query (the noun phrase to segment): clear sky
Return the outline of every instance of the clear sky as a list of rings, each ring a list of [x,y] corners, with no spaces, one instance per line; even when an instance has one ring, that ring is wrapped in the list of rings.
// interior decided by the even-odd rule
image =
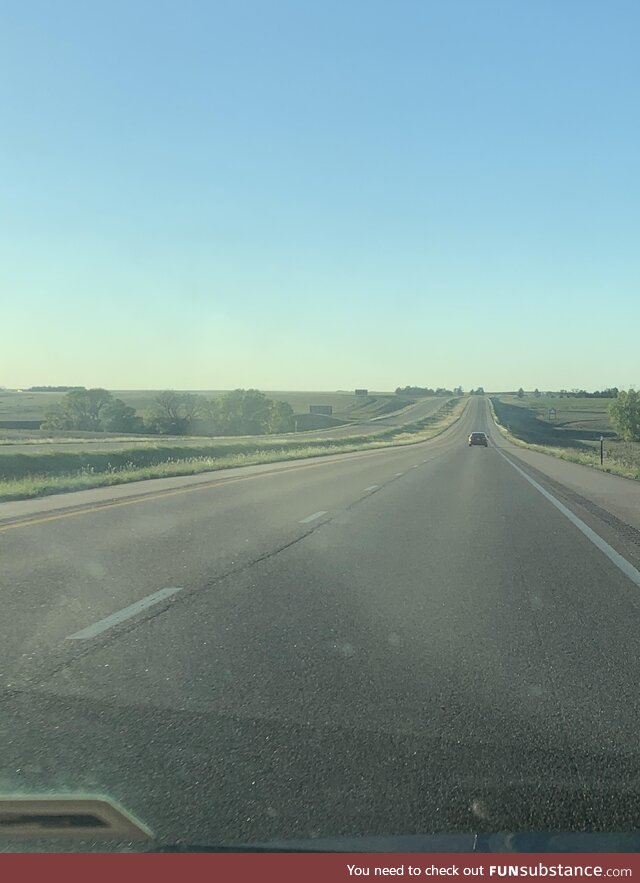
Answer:
[[[640,385],[640,3],[633,0],[245,0],[0,0],[0,386],[60,384],[130,388],[392,389],[399,385],[567,388]]]

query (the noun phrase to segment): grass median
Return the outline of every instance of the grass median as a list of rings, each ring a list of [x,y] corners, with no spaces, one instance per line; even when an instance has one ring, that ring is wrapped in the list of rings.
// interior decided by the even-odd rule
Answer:
[[[243,442],[226,442],[222,440],[196,447],[158,446],[103,452],[0,453],[0,501],[12,501],[157,478],[197,474],[244,466],[419,443],[439,434],[458,420],[467,402],[466,396],[449,400],[434,414],[413,423],[384,430],[374,435],[307,441],[303,444],[294,438],[274,443],[264,438]]]

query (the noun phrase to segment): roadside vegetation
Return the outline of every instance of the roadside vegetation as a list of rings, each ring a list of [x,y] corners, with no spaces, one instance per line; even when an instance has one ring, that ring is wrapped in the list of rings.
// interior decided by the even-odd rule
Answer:
[[[0,501],[19,500],[84,489],[132,482],[144,479],[196,474],[242,466],[418,443],[438,435],[459,418],[468,400],[465,396],[445,401],[436,413],[417,422],[387,429],[373,435],[300,442],[296,437],[275,442],[266,438],[243,441],[217,439],[215,444],[203,443],[201,447],[175,445],[171,447],[156,445],[105,452],[0,453]]]
[[[120,392],[79,387],[33,387],[27,390],[12,391],[0,390],[0,432],[5,442],[32,438],[36,440],[68,436],[78,438],[87,433],[122,436],[135,435],[199,436],[260,435],[312,430],[347,424],[399,412],[415,401],[415,397],[390,393],[357,395],[353,393],[277,392],[267,394],[254,389],[227,391],[194,392],[167,390],[161,392],[132,390]],[[313,404],[330,413],[309,413]]]
[[[491,396],[491,402],[498,426],[515,444],[605,471],[640,480],[640,396],[635,390],[621,391],[615,389],[596,394],[580,395],[566,392],[536,396],[532,394]],[[602,436],[604,463],[600,465],[600,440]]]
[[[444,388],[433,388],[413,386],[406,386],[402,388],[398,387],[395,392],[397,396],[413,397],[454,396],[463,396],[463,389],[459,386],[452,390]]]
[[[133,408],[107,390],[99,389],[76,389],[66,393],[60,404],[49,410],[42,426],[43,430],[78,430],[171,435],[205,434],[218,435],[258,435],[293,430],[293,410],[287,402],[273,401],[257,390],[236,390],[210,400],[192,393],[166,390],[155,395],[148,410],[141,415]]]

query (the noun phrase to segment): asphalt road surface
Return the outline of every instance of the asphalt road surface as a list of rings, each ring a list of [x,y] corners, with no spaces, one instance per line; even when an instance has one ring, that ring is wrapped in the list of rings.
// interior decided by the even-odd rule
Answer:
[[[460,421],[436,439],[421,445],[285,464],[71,495],[37,509],[0,505],[0,586],[3,614],[0,647],[0,787],[5,794],[76,791],[109,795],[146,823],[161,843],[242,844],[347,835],[391,835],[449,831],[628,831],[639,826],[640,531],[595,503],[589,507],[588,469],[582,496],[521,458],[493,427],[487,401],[473,398]],[[466,445],[471,430],[485,430],[491,439],[488,449]]]

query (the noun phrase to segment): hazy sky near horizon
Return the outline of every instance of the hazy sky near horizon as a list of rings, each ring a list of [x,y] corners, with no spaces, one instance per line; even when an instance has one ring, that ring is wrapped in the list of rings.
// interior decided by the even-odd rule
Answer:
[[[72,384],[113,388],[392,389],[399,385],[567,388],[640,385],[640,5],[634,0],[321,0],[210,0],[0,0],[0,264],[1,316],[0,385]]]

